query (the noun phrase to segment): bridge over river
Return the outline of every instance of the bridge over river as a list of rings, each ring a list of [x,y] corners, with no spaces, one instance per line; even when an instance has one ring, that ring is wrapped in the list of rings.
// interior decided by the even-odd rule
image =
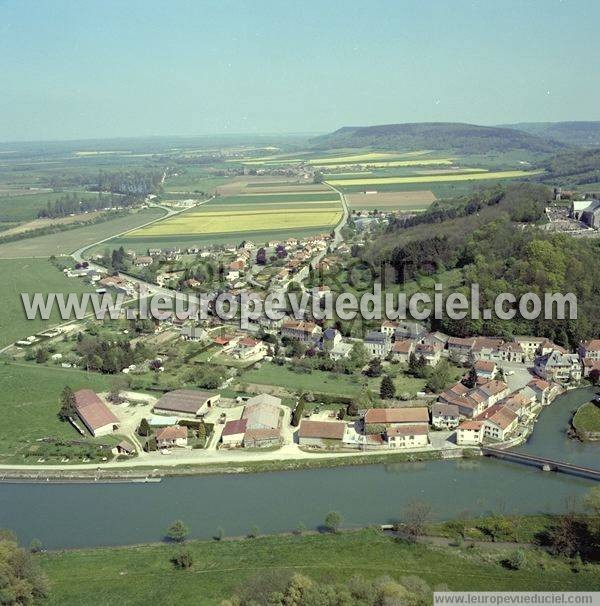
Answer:
[[[533,466],[540,467],[545,471],[556,471],[600,481],[600,469],[588,467],[566,462],[558,461],[530,454],[485,446],[481,448],[484,455]]]

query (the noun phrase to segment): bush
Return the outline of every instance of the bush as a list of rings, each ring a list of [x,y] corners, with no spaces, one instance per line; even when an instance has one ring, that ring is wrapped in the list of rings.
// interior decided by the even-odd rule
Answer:
[[[171,558],[171,561],[176,568],[182,570],[191,568],[193,564],[193,556],[189,550],[185,550],[180,552]]]
[[[167,536],[169,540],[177,542],[183,542],[189,533],[189,530],[181,520],[176,520],[171,526],[168,531]]]
[[[342,523],[342,517],[340,513],[336,511],[330,511],[326,516],[324,521],[324,525],[327,530],[332,533],[337,533]]]
[[[513,570],[520,570],[525,566],[526,562],[526,555],[524,551],[520,549],[517,549],[510,554],[501,562],[504,567]]]

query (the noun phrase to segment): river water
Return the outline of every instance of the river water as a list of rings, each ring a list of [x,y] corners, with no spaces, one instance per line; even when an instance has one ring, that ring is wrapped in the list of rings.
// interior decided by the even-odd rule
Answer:
[[[270,533],[292,530],[302,523],[308,528],[317,528],[329,510],[341,511],[346,528],[396,521],[406,503],[414,499],[431,502],[436,518],[445,519],[461,514],[561,512],[571,497],[581,497],[594,485],[593,481],[497,460],[477,459],[348,467],[287,472],[170,478],[155,484],[0,484],[0,527],[15,530],[24,544],[37,537],[48,548],[60,548],[131,544],[161,540],[174,519],[182,519],[191,530],[190,537],[209,538],[222,526],[226,535],[244,535],[256,524],[261,532]],[[561,396],[541,414],[533,436],[520,450],[593,467],[600,467],[600,443],[582,444],[568,439],[564,433],[572,413],[578,405],[591,399],[594,390],[582,389]]]

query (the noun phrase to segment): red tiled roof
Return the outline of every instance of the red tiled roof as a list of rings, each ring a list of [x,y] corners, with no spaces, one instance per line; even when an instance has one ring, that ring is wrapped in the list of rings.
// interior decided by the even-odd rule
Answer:
[[[394,423],[428,423],[429,419],[429,413],[427,407],[417,407],[413,408],[373,408],[366,411],[364,418],[365,423],[370,424],[375,424],[379,423],[383,424]]]
[[[155,436],[157,441],[172,440],[178,439],[187,438],[188,432],[187,427],[179,425],[169,426],[157,430]]]
[[[300,425],[300,428],[298,434],[300,438],[342,439],[344,435],[345,425],[343,422],[311,421],[303,420]]]
[[[78,414],[86,426],[93,432],[107,425],[118,423],[118,419],[100,399],[95,392],[89,389],[83,389],[75,392],[75,408]]]
[[[240,420],[228,421],[225,425],[221,436],[227,436],[245,433],[247,424],[247,419],[238,419]]]

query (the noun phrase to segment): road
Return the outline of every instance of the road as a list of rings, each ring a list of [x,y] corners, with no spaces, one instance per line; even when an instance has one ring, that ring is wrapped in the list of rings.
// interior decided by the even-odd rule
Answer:
[[[341,220],[333,230],[334,234],[333,242],[328,248],[334,250],[343,241],[342,230],[346,226],[350,213],[347,201],[343,192],[328,184],[327,185],[338,194],[342,203],[343,214]],[[327,253],[327,248],[311,260],[311,266],[314,270]]]

